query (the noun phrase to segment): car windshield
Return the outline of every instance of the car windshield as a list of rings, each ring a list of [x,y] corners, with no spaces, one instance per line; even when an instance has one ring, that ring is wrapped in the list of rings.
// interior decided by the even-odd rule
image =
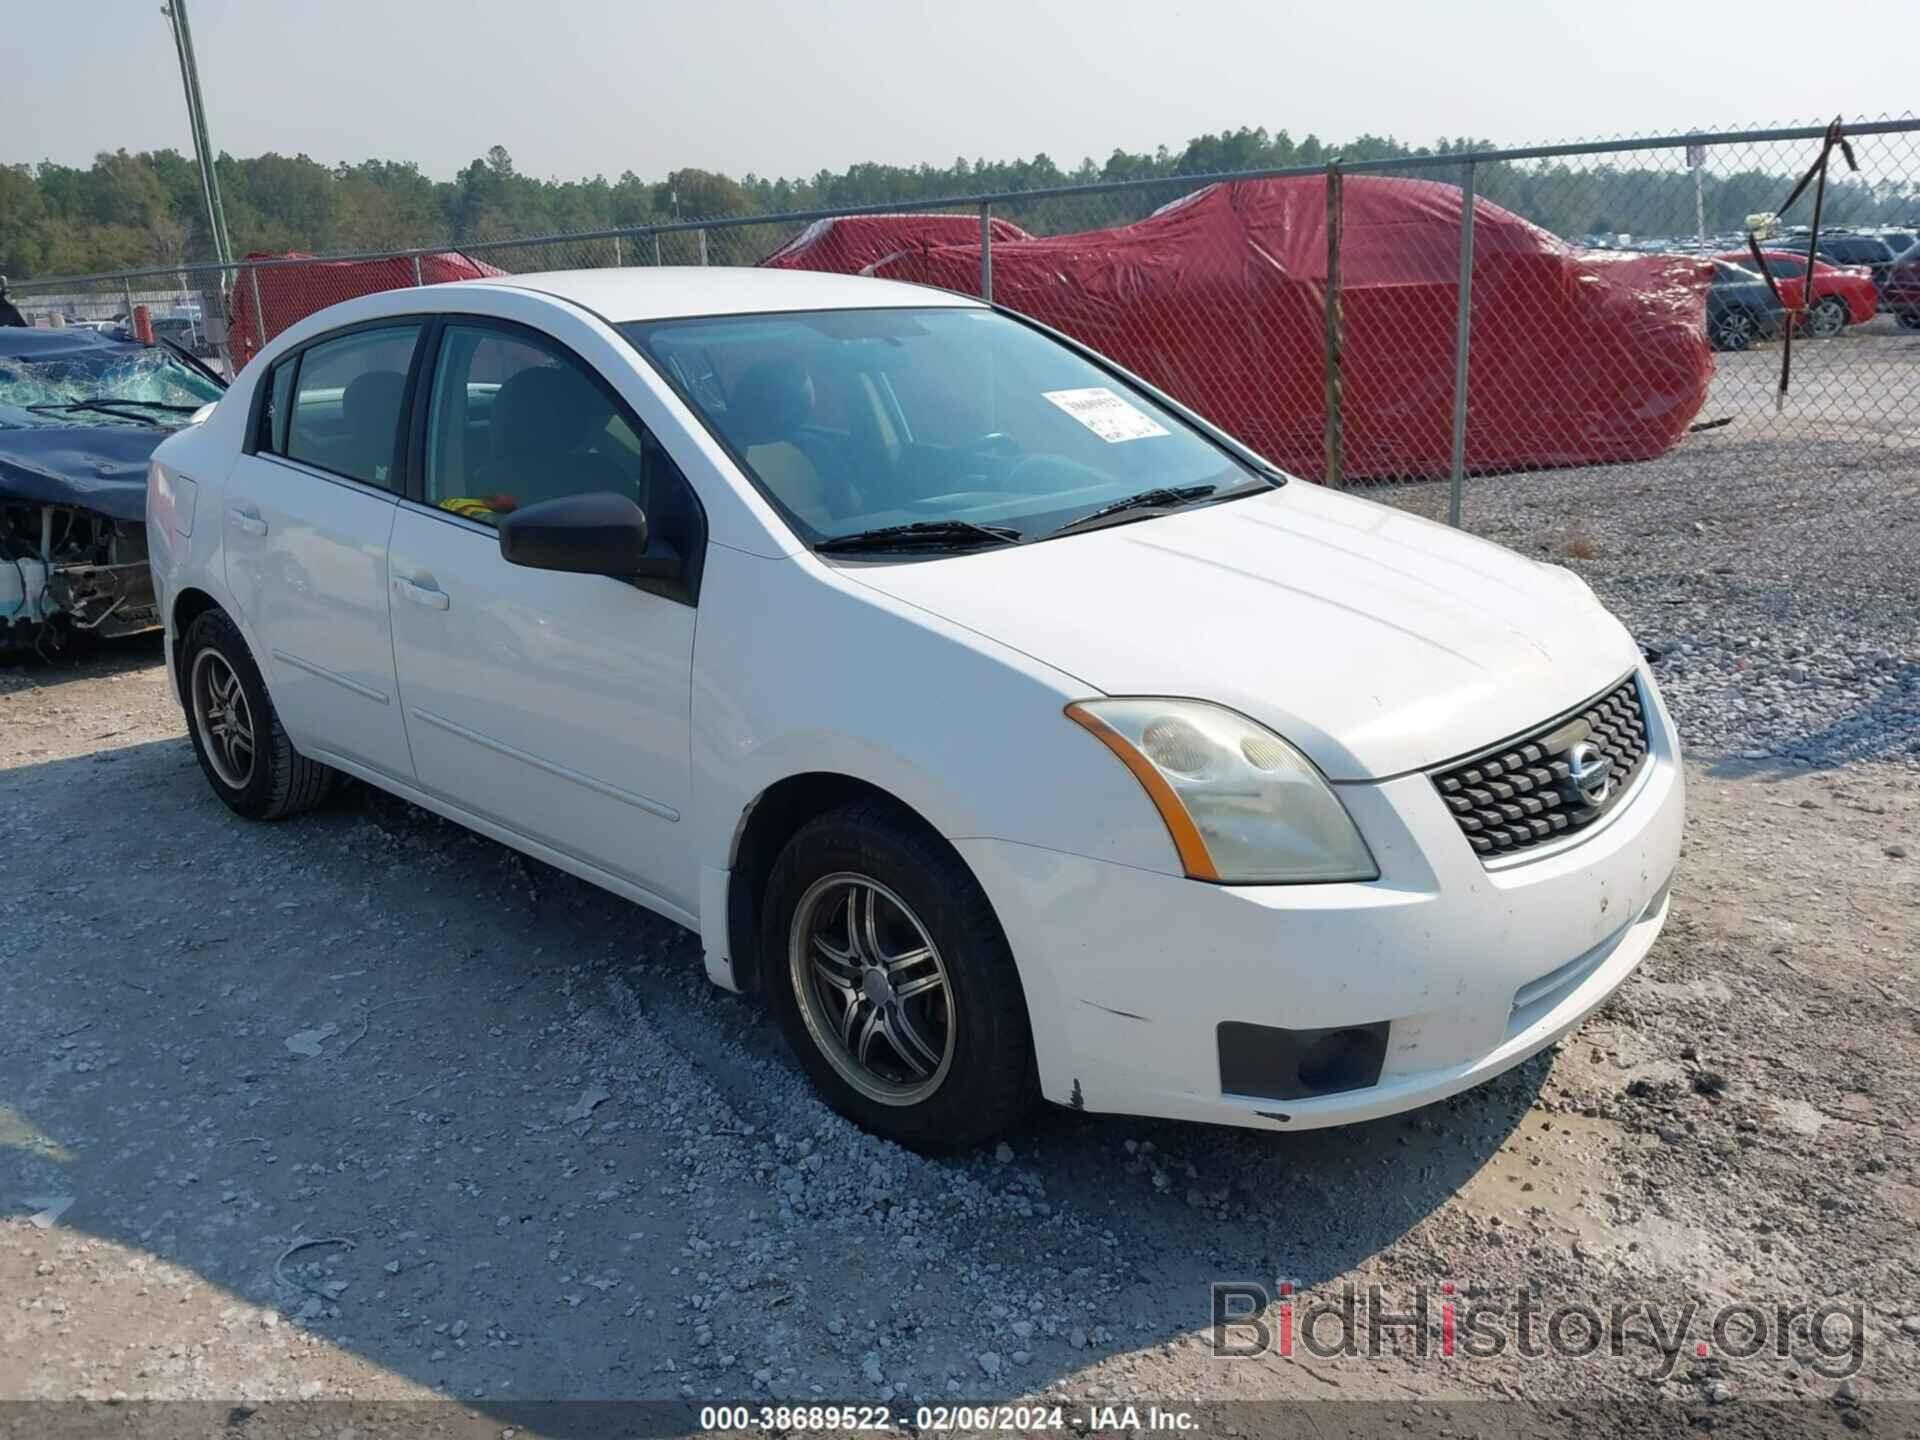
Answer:
[[[657,366],[809,544],[822,544],[886,528],[915,542],[987,543],[1040,538],[1140,496],[1139,514],[1268,488],[1274,480],[1137,389],[1036,329],[994,312],[970,307],[809,312],[632,323],[621,330]]]
[[[0,404],[50,415],[63,414],[92,425],[106,418],[178,427],[196,408],[221,398],[221,386],[188,366],[163,346],[36,359],[0,355]]]

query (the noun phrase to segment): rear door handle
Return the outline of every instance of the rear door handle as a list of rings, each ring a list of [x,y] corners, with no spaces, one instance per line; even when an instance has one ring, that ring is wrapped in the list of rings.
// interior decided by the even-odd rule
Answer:
[[[235,507],[229,510],[229,518],[234,527],[247,534],[262,537],[268,533],[269,527],[266,520],[253,511],[239,507]]]
[[[445,611],[450,608],[450,596],[436,586],[422,585],[402,577],[395,577],[392,582],[394,590],[404,599],[427,608]]]

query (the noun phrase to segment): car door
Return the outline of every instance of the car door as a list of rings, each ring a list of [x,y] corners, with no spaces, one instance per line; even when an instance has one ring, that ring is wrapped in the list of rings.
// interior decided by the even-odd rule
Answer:
[[[691,489],[654,438],[593,369],[552,338],[505,322],[451,317],[437,333],[414,427],[419,493],[399,509],[390,549],[394,652],[418,783],[462,809],[657,896],[684,913],[696,908],[697,866],[681,827],[691,792],[689,716],[698,564],[705,526]],[[504,516],[540,501],[602,490],[628,495],[648,513],[651,531],[690,559],[692,584],[645,588],[623,579],[522,568],[502,559],[497,528]]]
[[[390,625],[387,551],[403,477],[403,421],[410,371],[425,326],[409,320],[377,322],[324,337],[281,359],[266,379],[257,423],[228,483],[223,546],[228,587],[269,681],[276,708],[295,746],[312,757],[411,781],[413,770],[397,694]]]

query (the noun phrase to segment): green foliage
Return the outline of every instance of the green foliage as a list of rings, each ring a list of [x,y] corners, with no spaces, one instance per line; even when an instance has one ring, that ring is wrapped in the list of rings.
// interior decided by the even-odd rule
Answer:
[[[1118,181],[1164,181],[1127,192],[1003,202],[996,213],[1039,234],[1126,224],[1186,192],[1195,174],[1323,165],[1329,160],[1388,162],[1495,148],[1488,142],[1461,136],[1414,148],[1388,137],[1363,135],[1335,148],[1317,137],[1244,128],[1196,137],[1180,149],[1086,158],[1067,171],[1045,154],[1009,161],[957,158],[947,165],[894,166],[869,162],[796,180],[679,169],[654,182],[627,171],[616,179],[549,180],[523,174],[497,144],[446,181],[432,180],[410,162],[375,159],[329,167],[304,155],[220,156],[217,171],[235,251],[355,253],[439,244],[472,245],[522,236],[1035,190]],[[0,271],[15,279],[172,264],[212,257],[197,168],[177,151],[119,152],[99,154],[88,169],[51,164],[0,166]],[[1677,150],[1480,166],[1479,194],[1565,237],[1625,232],[1641,237],[1690,235],[1695,227],[1695,183]],[[1703,186],[1708,230],[1738,230],[1746,215],[1777,206],[1812,147],[1773,145],[1715,150]],[[1871,163],[1861,176],[1836,174],[1826,202],[1831,223],[1907,222],[1920,210],[1920,192],[1911,180],[1873,182]],[[735,262],[771,249],[783,236],[777,227],[752,226],[727,236],[718,253]],[[696,257],[695,237],[669,235],[660,252],[670,261]],[[1456,183],[1452,168],[1391,167],[1385,173]],[[543,259],[530,250],[482,252],[511,268]],[[1875,142],[1904,157],[1914,141],[1903,134]]]

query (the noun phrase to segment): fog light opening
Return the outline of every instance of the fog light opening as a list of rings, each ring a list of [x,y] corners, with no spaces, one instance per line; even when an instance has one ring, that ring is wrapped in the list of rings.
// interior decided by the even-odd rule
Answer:
[[[1373,1034],[1363,1029],[1349,1028],[1332,1031],[1311,1045],[1302,1056],[1297,1069],[1300,1088],[1305,1094],[1328,1093],[1360,1088],[1373,1082],[1380,1070],[1381,1054]]]

